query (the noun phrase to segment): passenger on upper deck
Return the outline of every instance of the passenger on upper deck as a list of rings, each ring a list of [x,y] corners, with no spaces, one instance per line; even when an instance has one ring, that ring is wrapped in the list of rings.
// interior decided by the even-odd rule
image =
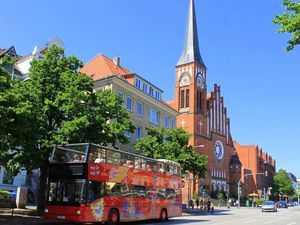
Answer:
[[[105,162],[105,158],[103,154],[100,152],[98,152],[98,156],[95,160],[94,162],[97,163],[101,163]]]

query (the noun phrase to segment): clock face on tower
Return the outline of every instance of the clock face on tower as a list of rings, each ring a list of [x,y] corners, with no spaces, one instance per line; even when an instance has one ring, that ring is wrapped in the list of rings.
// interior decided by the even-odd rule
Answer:
[[[189,73],[186,73],[186,72],[182,74],[181,77],[180,82],[180,86],[185,86],[190,85],[190,77]]]
[[[214,145],[214,152],[216,156],[217,159],[220,160],[223,158],[224,154],[224,147],[221,141],[217,140]]]
[[[204,88],[205,86],[205,80],[203,74],[199,72],[196,77],[196,81],[197,87]]]

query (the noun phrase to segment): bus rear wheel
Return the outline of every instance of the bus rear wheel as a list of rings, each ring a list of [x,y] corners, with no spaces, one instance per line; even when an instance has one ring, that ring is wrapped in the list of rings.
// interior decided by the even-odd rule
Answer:
[[[110,225],[118,225],[119,223],[119,213],[117,209],[111,209],[108,217],[108,221],[107,224]]]
[[[160,221],[167,221],[168,220],[168,216],[167,211],[166,209],[162,209],[161,212],[160,217]]]

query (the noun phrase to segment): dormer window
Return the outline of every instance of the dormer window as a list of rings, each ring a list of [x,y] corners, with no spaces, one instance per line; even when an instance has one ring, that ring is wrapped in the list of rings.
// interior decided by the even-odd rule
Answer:
[[[139,89],[141,88],[141,80],[137,79],[135,79],[135,87]]]

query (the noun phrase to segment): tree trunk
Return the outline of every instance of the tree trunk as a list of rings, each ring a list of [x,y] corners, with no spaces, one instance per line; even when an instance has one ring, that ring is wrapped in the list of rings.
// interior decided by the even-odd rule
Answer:
[[[38,192],[37,206],[37,210],[39,213],[43,213],[45,208],[46,196],[47,185],[48,169],[48,161],[44,163],[43,166],[40,167],[40,176]]]

